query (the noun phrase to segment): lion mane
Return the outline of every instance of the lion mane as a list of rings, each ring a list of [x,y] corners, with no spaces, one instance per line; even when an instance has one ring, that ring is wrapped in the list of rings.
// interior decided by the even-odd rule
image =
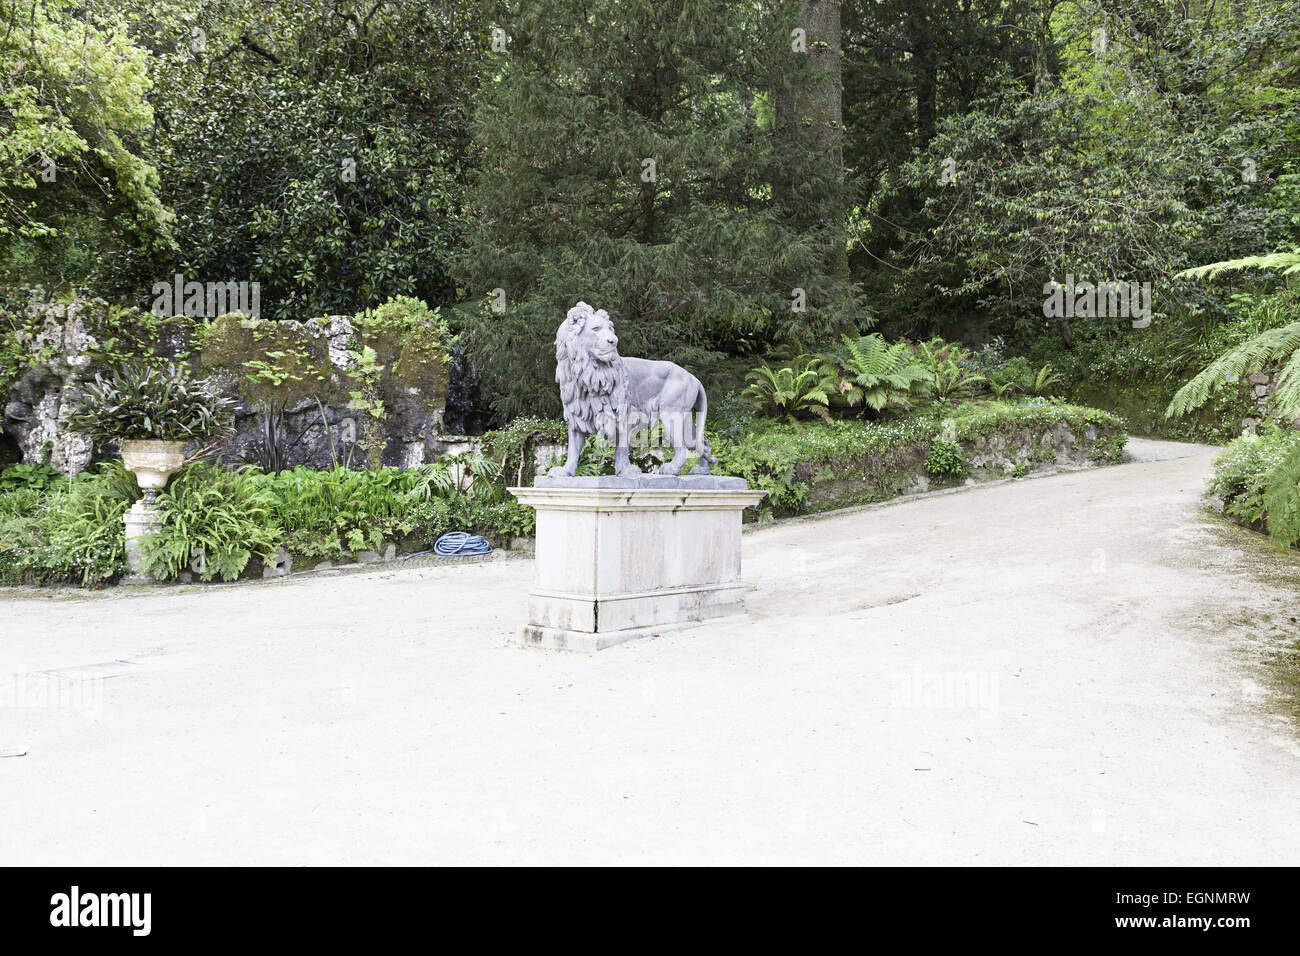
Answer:
[[[613,443],[616,439],[616,425],[620,414],[627,415],[627,373],[622,357],[617,355],[607,363],[598,362],[587,347],[582,334],[587,323],[575,320],[609,316],[604,310],[594,310],[584,302],[580,302],[567,313],[567,321],[562,324],[556,334],[556,380],[560,388],[562,405],[566,422],[586,434],[597,434]]]

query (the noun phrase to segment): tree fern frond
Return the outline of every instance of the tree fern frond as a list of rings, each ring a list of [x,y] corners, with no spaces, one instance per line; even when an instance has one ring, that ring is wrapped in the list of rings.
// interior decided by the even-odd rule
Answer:
[[[1277,385],[1271,397],[1272,402],[1279,417],[1284,420],[1292,420],[1300,418],[1300,349],[1297,349],[1282,368]]]
[[[1271,362],[1292,358],[1291,354],[1300,348],[1300,321],[1265,331],[1223,354],[1182,387],[1174,396],[1165,412],[1167,418],[1182,416],[1206,403],[1212,394],[1220,390],[1231,380],[1256,371]],[[1296,380],[1288,375],[1287,387],[1282,397],[1292,402],[1299,396],[1293,396],[1291,382]],[[1288,369],[1294,363],[1288,362]]]
[[[1261,256],[1251,256],[1218,262],[1185,270],[1176,274],[1175,278],[1212,279],[1224,272],[1248,269],[1281,269],[1284,276],[1300,272],[1300,251],[1271,253]]]

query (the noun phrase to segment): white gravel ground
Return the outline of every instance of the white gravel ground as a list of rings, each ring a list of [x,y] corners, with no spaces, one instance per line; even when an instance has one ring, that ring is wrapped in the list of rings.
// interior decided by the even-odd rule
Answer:
[[[761,529],[744,538],[751,617],[628,644],[588,657],[514,648],[507,638],[524,619],[531,561],[298,578],[269,584],[56,593],[0,590],[0,752],[27,751],[0,761],[0,864],[765,863],[1044,864],[1296,864],[1300,859],[1300,750],[1294,703],[1258,662],[1269,649],[1297,639],[1300,559],[1206,516],[1200,500],[1213,449],[1138,441],[1132,465],[1016,482]]]

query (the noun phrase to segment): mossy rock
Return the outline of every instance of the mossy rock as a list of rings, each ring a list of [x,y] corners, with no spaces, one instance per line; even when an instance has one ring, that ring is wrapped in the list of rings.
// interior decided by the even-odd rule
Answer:
[[[250,403],[292,406],[306,399],[318,399],[328,404],[345,396],[344,384],[334,377],[336,370],[330,359],[327,339],[307,325],[296,322],[278,322],[249,318],[238,313],[230,313],[214,319],[205,329],[198,361],[203,372],[224,371],[236,377],[240,394]]]

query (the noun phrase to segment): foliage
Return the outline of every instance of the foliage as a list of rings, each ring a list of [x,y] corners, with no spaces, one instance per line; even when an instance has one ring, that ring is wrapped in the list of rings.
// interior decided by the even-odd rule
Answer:
[[[525,4],[489,3],[487,15],[510,39],[507,50],[492,56],[492,78],[478,99],[473,128],[481,162],[470,178],[473,226],[454,264],[459,288],[471,301],[462,318],[467,342],[501,418],[560,411],[553,380],[555,331],[568,308],[581,298],[613,316],[623,354],[668,359],[695,370],[731,348],[752,350],[758,337],[810,338],[866,324],[865,311],[842,265],[845,236],[839,216],[847,195],[838,153],[811,135],[787,135],[772,120],[772,95],[794,97],[819,83],[807,56],[791,55],[790,30],[798,24],[799,4],[788,0],[741,4],[717,0],[539,0]],[[504,291],[503,312],[485,307],[494,289]]]
[[[1279,381],[1269,400],[1276,415],[1283,420],[1300,419],[1300,320],[1284,325],[1266,329],[1220,355],[1175,394],[1166,411],[1167,418],[1182,415],[1205,404],[1211,394],[1247,375],[1274,363],[1282,366]],[[1282,253],[1214,263],[1181,273],[1185,277],[1212,277],[1224,271],[1243,269],[1276,268],[1288,274],[1300,271],[1300,253]]]
[[[279,530],[272,520],[272,499],[266,488],[241,471],[229,471],[212,464],[190,464],[175,475],[156,500],[161,529],[140,540],[144,571],[159,580],[175,579],[181,572],[193,569],[204,582],[219,577],[228,581],[238,577],[253,556],[270,557],[279,541]]]
[[[998,396],[1020,392],[1028,392],[1032,390],[1035,377],[1028,360],[1023,356],[1013,356],[985,372],[985,378],[991,392]]]
[[[358,384],[350,393],[349,408],[364,411],[367,420],[359,443],[366,453],[368,466],[372,471],[381,468],[381,458],[386,445],[384,426],[387,416],[385,406],[380,393],[379,382],[383,368],[374,349],[367,345],[360,350],[351,352],[355,365],[355,374]]]
[[[38,531],[40,516],[48,501],[42,491],[34,487],[20,486],[7,489],[0,489],[0,584],[21,584],[27,576],[39,541]]]
[[[124,571],[125,561],[123,516],[140,495],[134,476],[118,461],[102,463],[97,470],[80,475],[67,490],[47,497],[36,527],[36,540],[28,555],[25,573],[36,581],[73,581],[90,586],[115,579]]]
[[[794,419],[816,415],[829,421],[829,396],[822,384],[817,360],[810,360],[799,369],[787,367],[774,370],[765,364],[748,372],[747,379],[751,382],[741,395],[761,413],[770,417]],[[795,364],[802,362],[802,355]]]
[[[930,388],[938,399],[948,399],[971,393],[986,380],[973,360],[971,351],[958,344],[936,337],[928,341],[919,343],[915,346],[915,353],[930,375]]]
[[[92,268],[91,249],[120,230],[149,251],[168,247],[170,215],[160,200],[158,175],[133,142],[135,135],[147,129],[153,119],[149,102],[148,51],[131,40],[126,17],[111,3],[72,4],[66,0],[0,1],[0,57],[5,81],[0,86],[0,271],[8,278],[51,284],[75,281]]]
[[[999,435],[1017,435],[1026,429],[1033,435],[1045,435],[1063,426],[1075,433],[1077,442],[1092,441],[1092,458],[1099,463],[1118,463],[1127,437],[1120,419],[1097,409],[1050,403],[1035,399],[1028,403],[970,402],[948,408],[946,421],[927,409],[902,418],[882,421],[842,420],[805,423],[759,419],[751,430],[737,438],[716,437],[712,447],[720,462],[716,473],[744,476],[752,486],[769,492],[761,507],[761,516],[768,518],[890,498],[913,489],[937,440],[955,446],[962,460],[977,443],[990,443]],[[971,468],[970,472],[991,477],[1005,474],[1004,462],[995,462],[979,470]]]
[[[273,523],[283,531],[283,545],[292,553],[306,557],[339,557],[345,552],[381,548],[385,541],[425,534],[440,520],[465,522],[444,530],[467,530],[494,536],[519,525],[518,504],[504,497],[500,464],[486,456],[471,453],[450,457],[413,469],[382,468],[366,472],[337,468],[322,472],[300,467],[274,475],[253,476],[270,492]]]
[[[1250,256],[1218,262],[1185,270],[1178,274],[1178,278],[1197,278],[1212,279],[1225,272],[1249,269],[1279,269],[1282,275],[1289,275],[1300,273],[1300,252],[1280,252],[1261,256]]]
[[[911,406],[910,398],[930,381],[930,374],[905,342],[887,344],[881,335],[874,333],[855,340],[847,335],[842,337],[842,349],[822,357],[820,386],[834,404],[854,407],[859,405],[877,412],[893,407],[906,409]]]
[[[531,416],[520,416],[502,428],[485,432],[482,438],[482,450],[485,455],[499,461],[505,479],[515,486],[524,486],[530,483],[533,476],[531,468],[538,444],[565,444],[567,440],[567,427],[563,420],[546,420]]]
[[[1211,255],[1295,238],[1296,216],[1284,186],[1300,135],[1300,107],[1292,65],[1267,51],[1293,47],[1300,30],[1300,10],[1281,0],[1258,0],[1230,8],[1122,0],[1043,7],[1038,4],[999,5],[1003,27],[1034,41],[1020,60],[973,70],[949,116],[938,119],[891,178],[877,184],[875,202],[862,212],[861,265],[871,273],[865,283],[886,302],[881,318],[905,332],[978,313],[1039,334],[1059,330],[1067,346],[1080,323],[1044,317],[1041,309],[1044,284],[1071,274],[1080,280],[1150,281],[1161,291],[1168,274]],[[961,13],[949,9],[919,30],[927,42],[952,43],[952,20],[973,16],[989,31],[1000,17],[976,6]],[[1196,297],[1185,303],[1174,292],[1154,304],[1157,327],[1172,311],[1199,305]],[[924,57],[906,73],[944,83],[948,67]],[[931,1],[921,0],[912,15],[928,14]],[[976,56],[956,70],[962,73],[982,61]]]
[[[1267,527],[1271,538],[1281,547],[1294,547],[1300,540],[1300,444],[1297,444],[1271,474],[1264,493],[1264,510],[1267,517]]]
[[[136,35],[154,52],[154,122],[147,154],[158,170],[162,196],[174,212],[178,253],[163,258],[132,246],[115,246],[99,260],[92,284],[104,295],[138,298],[156,277],[180,272],[197,280],[259,280],[262,314],[271,319],[301,319],[377,306],[397,290],[432,302],[448,299],[453,290],[446,262],[463,231],[463,173],[475,160],[466,117],[482,82],[480,68],[488,49],[490,21],[475,15],[473,0],[448,0],[432,5],[416,0],[334,0],[321,6],[290,0],[240,0],[174,7],[151,0],[119,0],[133,7]]]
[[[969,472],[969,465],[962,453],[962,449],[956,443],[936,438],[931,443],[924,462],[925,472],[932,477],[947,478],[961,478]]]
[[[1230,444],[1215,462],[1209,493],[1222,498],[1225,514],[1251,527],[1267,531],[1279,546],[1294,546],[1300,539],[1300,434],[1272,428],[1258,434],[1245,434]]]
[[[1046,395],[1050,389],[1063,381],[1062,376],[1054,370],[1050,364],[1044,364],[1033,377],[1029,390],[1035,395],[1040,396]]]
[[[97,373],[93,382],[87,384],[67,420],[70,428],[98,441],[113,441],[123,439],[150,439],[170,441],[205,441],[221,432],[235,402],[221,396],[209,380],[191,381],[180,366],[171,366],[166,371],[140,366],[127,366],[107,373]]]
[[[0,472],[0,494],[20,489],[29,489],[39,494],[45,494],[53,491],[66,484],[69,480],[55,469],[46,464],[16,464]]]

